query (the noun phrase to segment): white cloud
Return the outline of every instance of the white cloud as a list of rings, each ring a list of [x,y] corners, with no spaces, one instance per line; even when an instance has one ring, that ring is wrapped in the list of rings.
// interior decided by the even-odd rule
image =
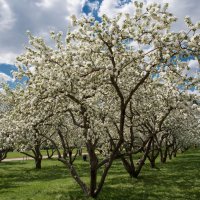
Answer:
[[[10,52],[10,53],[5,52],[4,54],[4,52],[0,52],[0,65],[1,63],[10,64],[14,64],[15,62],[15,60],[17,56],[17,54],[15,53]]]
[[[61,5],[65,8],[67,16],[72,15],[80,15],[81,11],[82,11],[82,7],[83,7],[86,1],[87,0],[40,0],[40,1],[35,3],[36,5],[37,6],[41,8],[48,9],[54,8],[53,9],[57,6],[55,5]]]
[[[200,68],[198,60],[190,60],[188,64],[188,65],[190,68],[189,72],[188,70],[188,75],[194,77],[199,76]]]
[[[199,69],[200,68],[198,60],[190,60],[188,65],[189,65],[190,68],[195,69]]]
[[[194,94],[198,96],[200,96],[200,92],[197,90],[187,90],[188,94]]]
[[[1,26],[0,30],[1,32],[4,31],[9,30],[13,27],[15,20],[14,15],[10,8],[8,4],[5,0],[0,0],[0,28]]]
[[[26,34],[26,30],[30,30],[33,35],[40,36],[44,37],[48,44],[50,43],[49,36],[49,32],[50,30],[66,32],[69,22],[68,20],[71,15],[75,15],[80,16],[82,13],[82,9],[86,1],[87,0],[19,0],[0,0],[0,63],[14,64],[15,56],[23,52],[25,46],[28,42],[28,38]]]
[[[0,72],[0,83],[10,82],[14,82],[15,80],[15,79],[11,77],[4,73]]]
[[[0,86],[0,93],[6,95],[6,91],[2,88]]]
[[[110,17],[114,17],[118,13],[127,13],[134,14],[134,8],[133,4],[134,0],[131,1],[127,0],[102,0],[102,2],[97,0],[96,1],[88,0],[0,0],[0,63],[11,63],[13,64],[15,56],[22,52],[25,44],[27,43],[27,39],[26,30],[30,30],[34,35],[44,35],[45,39],[49,37],[47,32],[52,29],[56,31],[62,30],[61,31],[65,32],[69,23],[70,15],[77,15],[78,17],[83,14],[82,9],[86,3],[90,8],[91,12],[90,15],[94,14],[92,11],[97,10],[99,16],[106,14]],[[185,29],[185,26],[183,22],[183,17],[186,15],[190,15],[195,22],[200,19],[199,15],[200,5],[200,0],[146,0],[146,2],[157,2],[159,3],[170,2],[170,11],[176,15],[177,17],[181,18],[177,24],[172,28],[175,30]]]
[[[87,5],[88,5],[92,13],[94,10],[98,10],[99,6],[99,2],[98,1],[92,2],[87,1]]]
[[[82,13],[82,9],[86,1],[87,0],[66,0],[66,10],[67,12],[66,19],[71,21],[71,18],[69,18],[73,15],[76,15],[78,18]]]
[[[185,70],[183,71],[183,75],[187,75],[187,77],[199,77],[200,69],[199,63],[198,60],[191,60],[186,62],[189,67],[189,70]]]
[[[132,14],[134,10],[133,1],[126,3],[121,5],[120,2],[121,1],[111,0],[103,0],[100,6],[98,14],[100,17],[104,14],[105,14],[109,17],[113,18],[117,13],[127,13]]]
[[[53,7],[53,5],[59,0],[40,0],[40,1],[35,3],[36,5],[36,6],[46,9]]]

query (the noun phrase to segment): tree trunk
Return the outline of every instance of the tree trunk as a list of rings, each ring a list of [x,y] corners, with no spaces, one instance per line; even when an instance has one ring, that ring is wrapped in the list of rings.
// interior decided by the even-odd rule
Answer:
[[[125,169],[128,173],[130,177],[132,177],[137,178],[137,174],[136,173],[134,163],[132,166],[123,156],[121,159],[123,163]]]
[[[160,160],[161,164],[163,160],[163,151],[161,147],[160,149]]]
[[[130,177],[137,178],[139,175],[142,169],[142,168],[144,165],[147,158],[147,156],[149,152],[152,140],[152,138],[150,138],[146,145],[146,149],[144,153],[144,154],[140,160],[139,158],[138,165],[139,166],[135,167],[133,162],[132,155],[130,155],[130,164],[123,156],[121,159],[126,170],[130,176]]]
[[[173,156],[176,157],[177,155],[176,150],[174,153],[173,151]]]
[[[40,156],[39,158],[35,158],[35,168],[37,169],[41,169],[41,164],[42,158]]]
[[[7,156],[8,150],[3,150],[5,151],[1,151],[0,154],[0,162],[6,158]]]
[[[166,163],[168,151],[168,148],[166,146],[166,150],[165,148],[163,156],[161,160],[162,163]]]
[[[85,195],[89,197],[89,190],[87,186],[81,179],[73,165],[74,164],[72,164],[67,160],[64,158],[58,158],[58,160],[62,162],[67,168],[68,170],[69,168],[70,173],[77,183],[78,183]]]
[[[174,150],[170,151],[170,149],[167,151],[169,151],[168,154],[170,161],[172,159],[173,151]]]
[[[36,145],[34,149],[31,151],[34,153],[35,167],[37,169],[41,169],[42,153],[41,155],[40,148],[40,144]]]
[[[153,138],[151,146],[151,150],[147,156],[150,162],[150,167],[152,168],[156,168],[156,162],[155,162],[157,157],[159,156],[159,149],[157,146],[155,149],[155,142]]]
[[[150,160],[150,164],[151,168],[156,168],[155,161],[154,157],[153,159]]]
[[[97,158],[95,154],[93,154],[91,158],[90,156],[90,196],[93,197],[95,196],[95,192],[97,185],[97,170],[98,162]]]
[[[51,150],[50,148],[51,152],[49,152],[49,149],[46,149],[48,159],[51,159],[53,156],[56,150],[52,149]]]
[[[78,151],[79,156],[82,156],[82,148],[79,148]]]
[[[167,138],[165,141],[165,148],[163,153],[162,154],[161,161],[162,163],[166,163],[167,158],[168,154],[169,147],[167,143]]]

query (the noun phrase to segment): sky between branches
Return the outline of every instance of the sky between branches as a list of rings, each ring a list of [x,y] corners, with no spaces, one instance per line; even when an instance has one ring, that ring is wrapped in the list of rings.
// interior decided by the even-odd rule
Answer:
[[[104,13],[110,17],[114,17],[118,12],[127,13],[133,13],[133,1],[129,0],[0,0],[0,81],[3,80],[11,82],[15,81],[10,76],[10,72],[13,68],[13,66],[16,56],[23,52],[24,47],[28,40],[26,33],[28,29],[35,35],[39,35],[45,37],[48,42],[49,30],[61,31],[65,32],[70,24],[70,16],[75,15],[79,17],[82,15],[92,15],[98,20]],[[153,2],[160,3],[164,3],[168,2],[170,4],[169,9],[173,14],[179,18],[179,21],[173,26],[173,30],[179,30],[186,29],[183,20],[185,15],[189,15],[194,22],[200,20],[200,16],[199,12],[200,8],[200,0],[139,0],[147,4]],[[195,62],[190,63],[195,67]]]

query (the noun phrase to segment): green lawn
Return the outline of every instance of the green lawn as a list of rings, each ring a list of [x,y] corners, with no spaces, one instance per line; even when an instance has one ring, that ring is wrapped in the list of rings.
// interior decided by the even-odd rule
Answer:
[[[15,151],[13,152],[8,152],[7,157],[8,159],[13,158],[22,158],[27,156],[19,152]],[[45,150],[41,150],[42,155],[46,156],[47,154]],[[28,153],[32,155],[34,154],[30,151],[26,151],[26,153]]]
[[[22,158],[27,156],[19,152],[15,151],[12,152],[8,152],[7,157],[7,159],[14,158]],[[47,156],[47,154],[46,150],[41,150],[41,152],[43,156]],[[82,153],[86,153],[86,149],[84,147],[82,150]],[[33,155],[32,151],[26,151],[26,153],[28,153],[32,155]],[[73,152],[75,155],[76,151],[76,150],[74,150]],[[56,152],[53,154],[55,155],[58,153]],[[61,154],[63,152],[61,149]],[[51,151],[48,152],[51,154]]]
[[[178,157],[163,165],[158,164],[160,170],[150,169],[147,163],[139,179],[132,179],[128,177],[119,160],[115,162],[110,172],[105,184],[102,192],[98,199],[101,200],[125,200],[127,199],[136,200],[200,200],[200,150],[191,150],[183,154],[179,154]],[[50,161],[45,159],[43,162],[43,169],[39,171],[34,169],[33,161],[4,162],[0,164],[0,200],[76,200],[85,199],[79,188],[62,164],[55,160]],[[77,165],[83,178],[88,181],[87,175],[88,173],[87,163],[80,160],[77,160]]]

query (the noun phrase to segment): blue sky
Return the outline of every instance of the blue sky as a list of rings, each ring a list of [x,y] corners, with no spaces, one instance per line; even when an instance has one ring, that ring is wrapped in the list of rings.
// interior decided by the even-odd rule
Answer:
[[[11,76],[11,71],[15,69],[14,65],[15,61],[15,57],[23,52],[28,40],[27,38],[26,31],[29,30],[35,35],[43,36],[48,41],[48,34],[50,30],[61,31],[65,32],[70,22],[70,16],[75,14],[78,18],[82,15],[93,15],[96,19],[100,18],[103,14],[107,14],[110,17],[114,17],[118,12],[127,13],[133,13],[133,4],[134,0],[0,0],[0,80],[3,79],[13,85],[14,81]],[[156,2],[162,4],[167,2],[170,3],[170,11],[180,19],[174,26],[173,29],[177,31],[185,28],[183,21],[184,16],[189,15],[192,19],[195,22],[200,20],[200,16],[199,12],[200,8],[200,0],[139,0],[148,3]],[[190,65],[195,66],[194,62]]]

